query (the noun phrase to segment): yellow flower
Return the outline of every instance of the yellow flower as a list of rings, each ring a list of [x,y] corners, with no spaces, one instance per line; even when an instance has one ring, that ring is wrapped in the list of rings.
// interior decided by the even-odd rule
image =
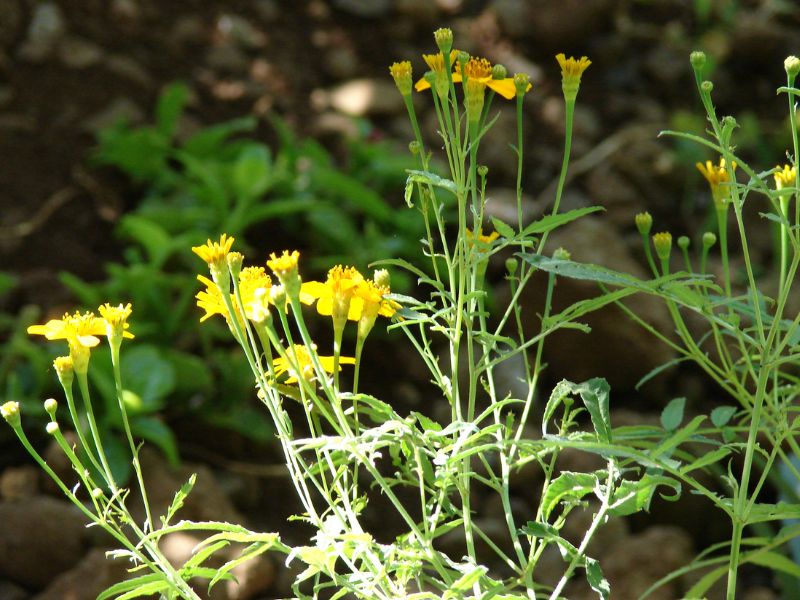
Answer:
[[[412,68],[410,60],[392,63],[389,69],[397,87],[403,96],[407,96],[411,94],[412,86]]]
[[[480,82],[506,99],[513,99],[516,95],[516,87],[513,78],[508,77],[495,80],[492,76],[492,65],[486,58],[472,57],[464,66],[464,74],[468,80]],[[434,72],[443,72],[444,68],[442,54],[436,55],[423,55],[423,57]],[[462,69],[459,63],[453,63],[458,52],[454,50],[451,53],[451,64],[454,64],[455,69],[451,79],[456,83],[462,82]],[[431,86],[425,79],[420,79],[414,87],[418,92],[427,89]],[[530,90],[532,86],[528,83],[525,91]]]
[[[706,161],[705,165],[696,162],[696,166],[709,183],[715,205],[719,209],[725,207],[730,199],[730,185],[732,181],[732,173],[736,168],[736,162],[731,162],[732,168],[729,174],[724,158],[720,158],[719,165],[714,165],[710,160]]]
[[[202,259],[210,266],[220,267],[225,263],[226,257],[231,248],[234,241],[234,237],[229,237],[223,233],[219,242],[212,242],[209,238],[204,246],[192,247],[192,251]]]
[[[129,325],[126,320],[130,315],[132,311],[131,304],[124,305],[113,306],[108,303],[104,303],[98,310],[106,325],[106,334],[110,340],[115,337],[118,341],[122,337],[134,338],[133,334],[127,332]]]
[[[264,320],[264,311],[269,300],[272,281],[263,267],[246,267],[239,273],[239,288],[246,315],[251,320],[259,322]],[[206,312],[200,319],[201,323],[214,315],[222,315],[229,323],[229,313],[223,296],[219,288],[213,281],[199,274],[196,278],[207,287],[196,294],[197,306]],[[232,305],[236,306],[236,296],[231,292],[230,297]]]
[[[446,78],[444,55],[440,52],[435,54],[423,54],[422,56],[429,68],[435,75],[437,80],[446,86]],[[414,87],[419,92],[430,88],[431,84],[423,77],[417,81]],[[455,64],[455,61],[458,51],[454,49],[450,51],[449,59],[449,63],[451,67]]]
[[[104,319],[97,317],[91,312],[80,313],[76,312],[71,315],[67,313],[60,319],[53,319],[42,325],[33,325],[28,327],[27,332],[32,335],[43,335],[49,340],[65,339],[71,347],[75,345],[87,348],[91,348],[99,344],[99,336],[106,335],[106,325]],[[133,337],[130,333],[125,337]]]
[[[356,289],[351,305],[351,312],[358,315],[358,337],[362,340],[366,338],[373,326],[377,316],[392,317],[401,306],[397,303],[384,297],[391,292],[389,287],[379,285],[372,281],[364,280]]]
[[[302,285],[301,292],[317,299],[317,310],[320,315],[331,315],[334,320],[334,327],[341,327],[347,319],[358,320],[359,316],[354,312],[355,308],[351,301],[356,287],[362,283],[364,279],[360,272],[353,267],[344,267],[338,265],[329,270],[325,283],[313,281]]]
[[[796,167],[785,165],[783,167],[777,166],[774,174],[774,178],[777,191],[787,187],[793,187],[796,182]]]
[[[8,401],[0,406],[0,414],[4,420],[6,420],[12,428],[18,428],[21,423],[21,417],[20,415],[21,411],[19,402],[13,401]]]
[[[290,252],[285,249],[279,257],[274,253],[270,253],[270,258],[267,262],[268,267],[272,270],[284,287],[287,295],[290,300],[297,299],[300,295],[301,280],[298,271],[299,252],[297,250]]]
[[[477,245],[478,252],[487,252],[489,249],[492,242],[499,238],[499,233],[495,231],[488,235],[479,234],[477,237],[477,244],[476,244],[475,235],[470,229],[466,228],[466,241],[468,246],[471,247]]]
[[[561,68],[563,78],[580,78],[585,70],[591,65],[591,61],[586,56],[582,56],[579,60],[572,57],[566,58],[565,53],[561,53],[556,56],[557,61]]]
[[[273,367],[277,378],[287,373],[289,376],[284,383],[289,384],[297,383],[301,378],[308,382],[315,380],[315,375],[312,357],[307,347],[303,345],[296,344],[287,350],[287,358],[278,357],[273,362]],[[334,356],[317,356],[320,365],[327,373],[334,373]],[[345,357],[339,356],[339,365],[356,363],[353,357]],[[316,346],[312,346],[311,352],[316,353]]]
[[[27,332],[32,335],[43,335],[49,340],[65,339],[69,345],[70,355],[75,371],[84,374],[88,368],[90,349],[98,345],[100,340],[98,336],[107,335],[107,328],[105,319],[96,316],[91,312],[76,312],[71,315],[67,313],[60,319],[53,319],[42,325],[33,325],[27,328]],[[126,331],[122,335],[131,339],[134,336]]]
[[[555,57],[562,71],[562,90],[567,101],[574,101],[576,97],[580,85],[581,77],[584,71],[591,65],[591,61],[586,56],[582,56],[579,60],[572,57],[567,58],[562,52]]]

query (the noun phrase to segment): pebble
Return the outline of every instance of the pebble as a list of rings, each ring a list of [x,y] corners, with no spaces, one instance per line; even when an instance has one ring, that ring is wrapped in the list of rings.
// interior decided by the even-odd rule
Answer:
[[[359,17],[373,18],[386,16],[390,11],[392,7],[392,0],[333,0],[333,6],[338,9],[352,14]]]
[[[0,497],[4,500],[20,500],[34,496],[38,492],[39,484],[39,476],[40,472],[38,468],[32,465],[24,465],[17,467],[9,467],[4,470],[0,476]]]
[[[115,54],[106,57],[104,62],[107,70],[112,73],[148,89],[152,88],[155,84],[152,75],[138,62],[129,56],[121,54]]]
[[[145,113],[142,108],[127,97],[118,97],[111,101],[104,109],[84,120],[82,128],[88,132],[95,133],[102,129],[112,126],[121,121],[125,121],[133,123],[142,122],[145,118]]]
[[[222,39],[228,42],[233,43],[244,49],[250,50],[262,48],[266,43],[266,35],[254,26],[246,19],[240,15],[230,14],[222,14],[216,22],[216,30]]]
[[[65,500],[58,500],[44,496],[37,496],[21,501],[0,501],[0,546],[0,576],[22,586],[37,589],[42,588],[58,575],[73,567],[82,558],[88,537],[85,526],[85,518],[74,505]]]
[[[88,40],[74,36],[70,36],[63,39],[59,45],[58,51],[58,55],[62,63],[69,68],[76,69],[83,69],[95,65],[101,61],[103,57],[104,51],[100,46]]]
[[[50,57],[56,45],[63,36],[66,30],[64,17],[58,5],[53,2],[43,2],[35,7],[28,29],[26,38],[19,51],[19,58],[31,62],[42,62]]]
[[[128,564],[123,560],[112,560],[106,557],[105,550],[97,548],[89,551],[83,559],[73,568],[56,577],[47,587],[44,591],[34,597],[33,600],[93,600],[108,587],[126,578]]]
[[[353,116],[360,116],[382,114],[396,114],[404,109],[403,101],[393,82],[382,79],[371,79],[364,78],[351,80],[328,91],[318,90],[311,101],[321,108],[328,106],[345,114]]]

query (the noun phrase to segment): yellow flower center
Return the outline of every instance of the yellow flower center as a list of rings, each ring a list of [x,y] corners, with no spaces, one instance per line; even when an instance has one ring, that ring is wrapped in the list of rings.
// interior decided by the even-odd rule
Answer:
[[[466,76],[471,79],[479,79],[490,78],[492,75],[492,65],[486,58],[473,57],[465,64],[463,69]],[[459,66],[459,72],[461,67]]]
[[[591,65],[591,61],[586,56],[582,56],[579,60],[572,57],[567,58],[562,52],[556,56],[556,58],[562,70],[562,77],[573,79],[577,78],[579,80],[583,72]]]
[[[288,274],[296,270],[300,254],[297,250],[290,252],[285,249],[279,257],[274,253],[270,253],[270,260],[266,261],[268,266],[279,278]]]
[[[796,167],[785,165],[781,168],[780,166],[776,167],[778,169],[774,174],[775,185],[778,190],[788,187],[794,186],[796,182]]]

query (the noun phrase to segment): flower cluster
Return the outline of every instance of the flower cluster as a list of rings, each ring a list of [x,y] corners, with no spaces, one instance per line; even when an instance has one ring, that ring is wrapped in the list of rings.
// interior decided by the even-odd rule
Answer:
[[[355,267],[338,265],[329,270],[325,282],[315,281],[303,282],[298,267],[300,256],[299,251],[284,251],[280,254],[272,253],[266,263],[279,283],[274,283],[263,266],[242,266],[241,258],[236,260],[237,269],[226,270],[231,261],[232,238],[223,235],[219,242],[208,241],[206,245],[194,248],[195,252],[208,263],[212,273],[211,279],[203,275],[197,275],[204,288],[196,294],[197,306],[204,311],[201,322],[215,315],[223,316],[233,332],[246,326],[246,321],[270,329],[274,334],[268,339],[278,340],[270,315],[271,305],[285,312],[302,304],[315,304],[319,314],[332,317],[336,338],[340,339],[347,320],[357,322],[359,340],[363,341],[372,328],[378,316],[392,317],[400,306],[386,297],[390,292],[386,272],[378,272],[375,281],[366,280]],[[329,373],[338,372],[340,364],[353,364],[355,359],[338,355],[338,346],[334,357],[318,356],[316,348],[293,344],[285,348],[276,346],[279,355],[271,365],[276,378],[288,375],[283,383],[297,383],[300,379],[314,381],[314,360],[310,357],[316,357],[318,366]],[[231,318],[231,310],[235,315],[235,323]]]

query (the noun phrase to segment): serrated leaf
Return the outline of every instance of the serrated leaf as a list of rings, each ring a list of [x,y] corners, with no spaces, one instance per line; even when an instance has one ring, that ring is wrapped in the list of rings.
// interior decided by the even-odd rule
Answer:
[[[660,417],[660,421],[664,429],[671,432],[677,429],[683,420],[684,410],[686,401],[686,397],[679,397],[671,400],[663,410]]]
[[[515,235],[514,229],[504,222],[496,218],[492,217],[491,220],[495,230],[504,238],[509,239],[514,237]]]
[[[602,207],[598,206],[592,206],[572,210],[562,213],[558,213],[554,215],[548,215],[524,227],[520,235],[522,237],[548,232],[558,227],[589,214],[596,212],[606,210]]]
[[[546,491],[541,500],[542,515],[546,519],[548,519],[553,510],[564,500],[579,501],[585,496],[593,492],[598,483],[598,479],[596,475],[588,473],[583,473],[564,471],[557,478],[551,481]]]
[[[105,600],[126,592],[137,589],[137,588],[154,583],[166,584],[163,580],[164,576],[157,573],[148,573],[148,574],[122,581],[110,586],[98,595],[96,600]]]

